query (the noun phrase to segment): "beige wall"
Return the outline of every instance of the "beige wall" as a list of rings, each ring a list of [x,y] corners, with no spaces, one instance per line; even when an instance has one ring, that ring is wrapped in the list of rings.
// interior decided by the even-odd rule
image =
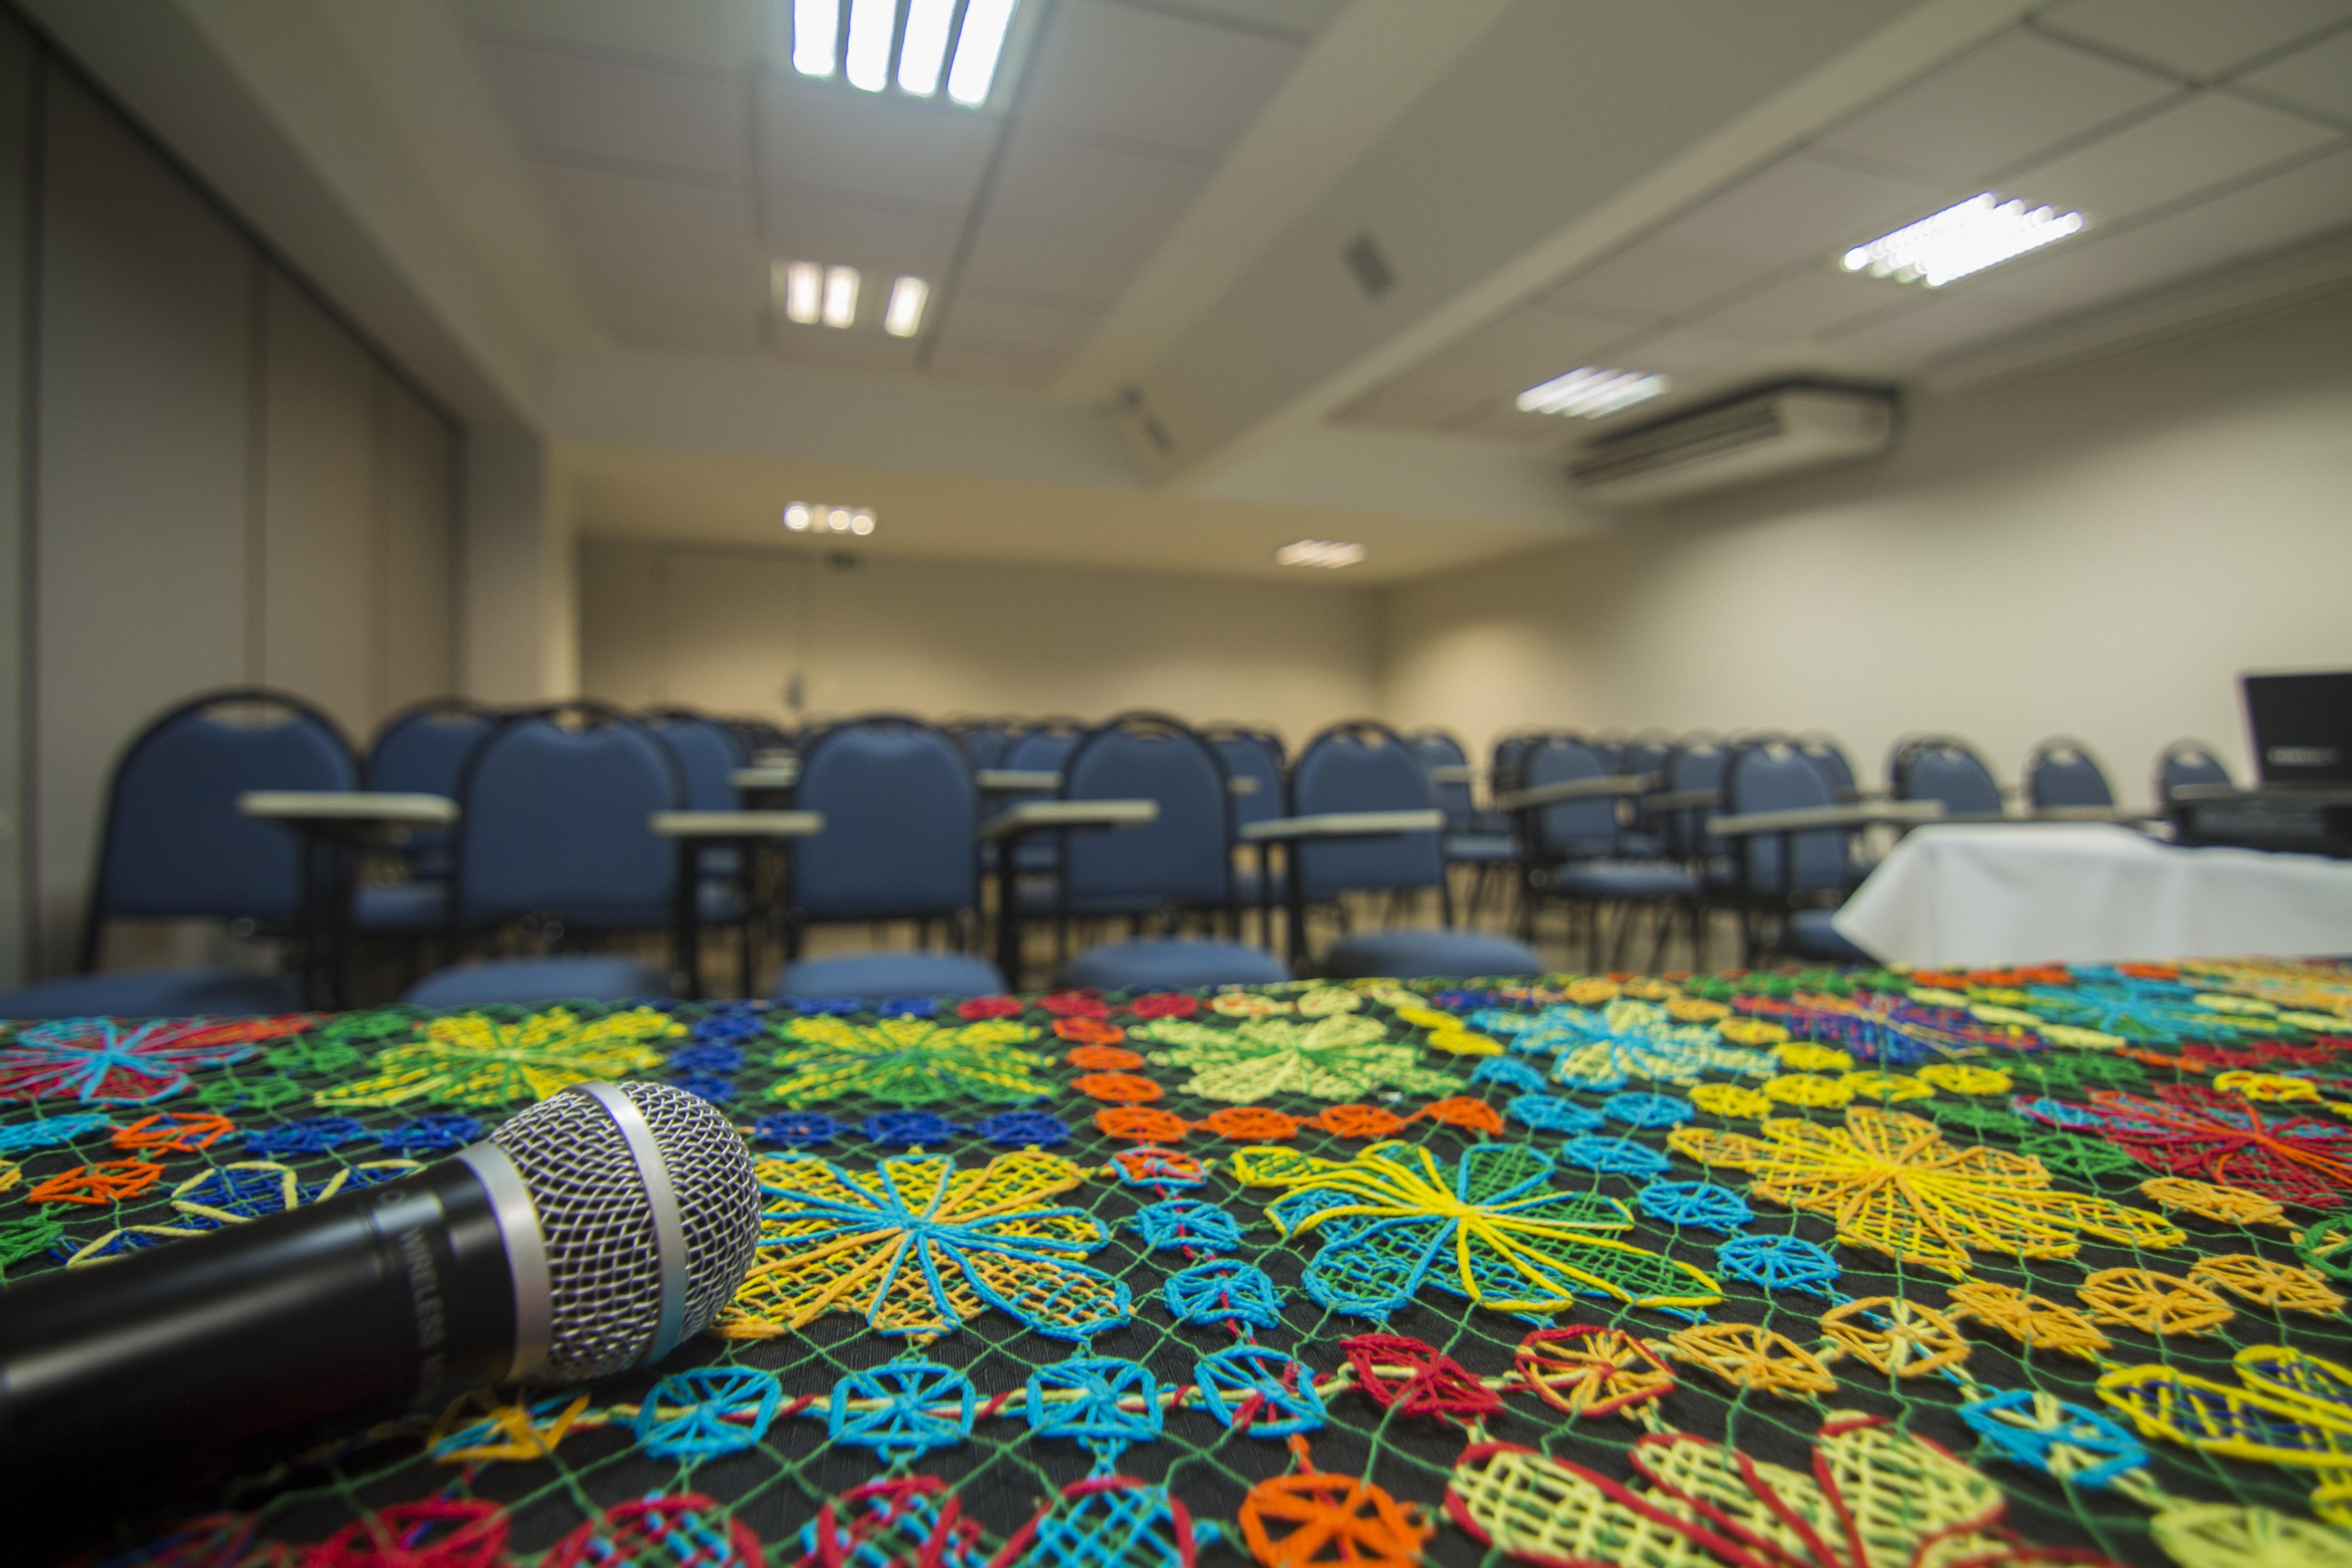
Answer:
[[[591,694],[634,706],[677,701],[719,711],[785,716],[783,687],[799,671],[809,714],[840,714],[883,707],[932,716],[958,713],[1101,716],[1125,707],[1161,708],[1201,722],[1223,717],[1269,721],[1296,740],[1335,719],[1370,710],[1375,696],[1374,607],[1370,593],[1333,586],[1264,584],[1166,575],[870,557],[855,571],[835,570],[799,554],[589,538],[582,554],[583,687]]]
[[[2144,800],[2154,752],[2182,734],[2214,741],[2243,777],[2246,751],[2234,680],[2242,668],[2352,666],[2352,300],[2341,299],[2025,383],[1915,407],[1904,447],[1888,462],[1627,520],[1609,537],[1390,591],[1382,598],[1382,702],[1395,721],[1451,723],[1475,742],[1514,725],[1829,729],[1873,778],[1897,735],[1922,729],[1949,730],[1976,741],[2008,783],[2033,742],[2057,731],[2077,734],[2105,759],[2121,796]]]

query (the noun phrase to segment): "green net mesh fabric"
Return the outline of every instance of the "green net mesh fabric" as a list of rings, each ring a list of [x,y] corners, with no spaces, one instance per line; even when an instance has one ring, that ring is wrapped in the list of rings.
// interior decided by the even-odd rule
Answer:
[[[767,1208],[760,1259],[730,1312],[657,1368],[575,1390],[493,1390],[226,1488],[199,1521],[126,1518],[114,1546],[125,1563],[790,1563],[1181,1568],[1188,1563],[1636,1562],[1668,1567],[2063,1560],[2320,1563],[2351,1560],[2352,1333],[2352,970],[2251,963],[1940,973],[1859,972],[1268,988],[1260,992],[771,1008],[738,1004],[25,1026],[0,1047],[0,1280],[85,1267],[400,1174],[582,1079],[654,1078],[721,1104],[760,1156]]]

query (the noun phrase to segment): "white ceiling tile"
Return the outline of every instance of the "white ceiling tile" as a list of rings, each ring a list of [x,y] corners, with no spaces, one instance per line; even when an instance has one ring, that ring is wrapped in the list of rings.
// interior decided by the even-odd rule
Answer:
[[[2082,211],[2092,225],[2119,221],[2228,181],[2243,178],[2273,164],[2342,137],[2341,132],[2218,91],[2207,91],[2126,128],[2046,163],[2021,170],[2004,181],[2003,194]]]
[[[771,328],[774,352],[790,362],[879,373],[911,373],[915,367],[917,340],[895,338],[873,330],[838,329],[778,321]]]
[[[1184,210],[1209,177],[1209,171],[1197,163],[1094,146],[1024,132],[1015,132],[989,199],[990,217],[1011,223],[1107,230],[1142,243],[1156,239]]]
[[[1050,384],[1056,369],[1056,361],[1008,353],[984,346],[970,346],[944,340],[933,352],[928,369],[933,374],[946,380],[1027,390],[1040,389]]]
[[[1596,433],[1590,422],[1559,416],[1531,415],[1521,411],[1507,399],[1445,424],[1444,428],[1448,434],[1499,438],[1527,445],[1560,445],[1588,437]]]
[[[2155,103],[2180,89],[2176,81],[2021,28],[2011,28],[1846,120],[1813,145],[1843,156],[1936,183],[1970,183]]]
[[[1069,307],[1101,306],[1114,299],[1148,254],[1149,245],[1095,231],[1050,229],[1038,226],[997,221],[992,216],[981,228],[961,281],[963,287],[987,295]]]
[[[578,51],[691,64],[713,70],[730,70],[757,53],[761,24],[751,7],[723,0],[677,0],[651,6],[639,0],[455,0],[454,7],[464,24],[476,31],[567,45]]]
[[[1001,125],[995,119],[895,97],[803,85],[793,79],[769,77],[762,85],[762,169],[778,192],[906,210],[960,222],[971,205]]]
[[[2298,109],[2328,116],[2343,123],[2352,123],[2352,28],[2347,28],[2308,47],[2240,78],[2233,85],[2252,89]]]
[[[1264,30],[1271,29],[1311,37],[1344,7],[1349,0],[1151,0],[1150,8],[1226,21]]]
[[[1832,269],[1825,264],[1812,267],[1738,299],[1701,319],[1700,325],[1786,343],[1802,342],[1847,323],[1901,306],[1906,301],[1903,286]]]
[[[635,338],[660,337],[657,321],[676,324],[677,346],[709,347],[718,339],[744,347],[765,308],[766,267],[752,237],[744,201],[738,194],[667,181],[543,165],[535,171],[537,183],[598,312],[616,332]]]
[[[2352,0],[2064,0],[2040,18],[2051,27],[2201,80],[2223,75],[2254,58],[2352,16]]]
[[[1787,348],[1760,342],[1747,335],[1699,327],[1685,327],[1621,345],[1614,351],[1616,368],[1664,374],[1676,380],[1701,375],[1736,375],[1789,363]]]
[[[954,253],[960,225],[939,218],[787,195],[772,202],[767,215],[769,245],[775,258],[852,266],[869,275],[866,282],[909,273],[938,285],[945,276]]]
[[[1347,416],[1362,422],[1418,426],[1435,426],[1496,397],[1507,402],[1528,388],[1595,361],[1606,348],[1634,334],[1623,323],[1528,304],[1425,360],[1349,406]]]
[[[1099,312],[1067,309],[994,297],[965,289],[951,301],[940,320],[942,332],[953,342],[1060,359],[1077,346]]]
[[[1055,13],[1024,90],[1023,121],[1038,129],[1140,149],[1158,149],[1214,163],[1237,140],[1304,51],[1296,44],[1207,22],[1093,0],[1066,0]]]
[[[1980,282],[1954,285],[1967,290],[1967,297],[2040,314],[2082,308],[2270,250],[2352,223],[2352,146],[2249,185],[2242,186],[2162,218],[2106,237],[2090,230],[2080,248],[2055,247],[2042,258],[2027,258],[1982,275]]]
[[[1868,173],[1801,154],[1790,155],[1711,198],[1659,231],[1657,237],[1668,245],[1745,258],[1761,268],[1784,265],[1805,256],[1842,250],[1936,209],[1941,192],[1931,184]]]
[[[730,79],[690,68],[619,63],[498,40],[486,40],[480,47],[499,101],[524,150],[540,157],[591,161],[672,177],[721,184],[739,181],[742,166],[743,104],[740,89]]]
[[[1991,301],[1929,294],[1906,310],[1872,321],[1855,330],[1835,337],[1815,351],[1820,362],[1847,372],[1898,375],[1961,348],[2017,331],[2027,319]]]
[[[1680,246],[1653,236],[1568,279],[1540,300],[1543,305],[1588,313],[1609,313],[1635,324],[1651,325],[1690,310],[1754,280],[1769,269],[1748,258]]]

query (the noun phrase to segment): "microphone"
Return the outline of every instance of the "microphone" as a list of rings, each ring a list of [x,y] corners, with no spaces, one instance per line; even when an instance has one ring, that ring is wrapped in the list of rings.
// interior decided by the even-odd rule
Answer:
[[[65,1526],[122,1511],[130,1491],[187,1491],[389,1418],[436,1409],[459,1393],[494,1382],[577,1383],[653,1363],[718,1316],[742,1281],[756,1246],[760,1200],[749,1150],[723,1115],[700,1098],[662,1084],[582,1084],[529,1108],[452,1158],[388,1183],[102,1263],[36,1276],[0,1290],[0,1515]]]

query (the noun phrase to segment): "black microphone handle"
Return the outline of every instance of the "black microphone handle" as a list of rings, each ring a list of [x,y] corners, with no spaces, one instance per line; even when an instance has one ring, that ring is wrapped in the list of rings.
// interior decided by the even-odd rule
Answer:
[[[518,1342],[517,1293],[497,1204],[469,1161],[504,1152],[479,1144],[459,1156],[388,1183],[100,1263],[33,1276],[0,1289],[0,1519],[71,1526],[135,1516],[144,1500],[193,1490],[390,1417],[435,1407],[457,1393],[510,1375]]]

